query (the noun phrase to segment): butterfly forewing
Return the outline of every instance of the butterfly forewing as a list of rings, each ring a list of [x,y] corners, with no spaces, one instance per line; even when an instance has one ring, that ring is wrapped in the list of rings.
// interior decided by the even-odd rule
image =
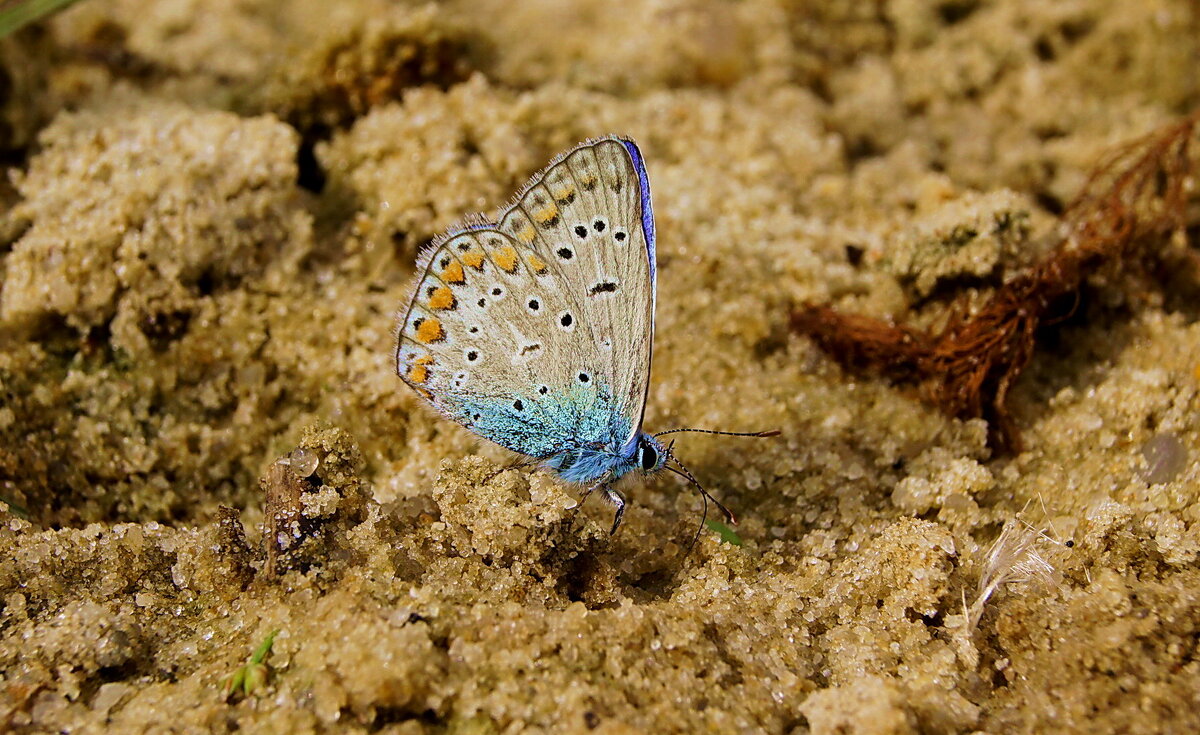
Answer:
[[[545,457],[578,443],[619,447],[639,430],[650,364],[654,298],[652,233],[644,225],[652,222],[644,172],[636,147],[617,138],[606,138],[579,146],[559,158],[530,182],[496,225],[477,225],[439,241],[419,267],[419,282],[401,327],[396,367],[402,377],[444,414],[503,446],[531,456]]]

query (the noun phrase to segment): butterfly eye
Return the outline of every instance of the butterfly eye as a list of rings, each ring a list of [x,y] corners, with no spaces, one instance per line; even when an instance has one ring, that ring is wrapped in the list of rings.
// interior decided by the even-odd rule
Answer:
[[[657,452],[654,447],[644,444],[641,448],[641,466],[644,471],[652,471],[657,465],[659,457]]]

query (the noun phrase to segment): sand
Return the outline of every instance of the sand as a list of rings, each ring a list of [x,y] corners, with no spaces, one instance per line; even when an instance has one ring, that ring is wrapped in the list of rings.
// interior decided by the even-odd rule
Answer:
[[[0,497],[11,509],[0,513],[0,728],[20,732],[117,732],[742,733],[1193,732],[1200,728],[1200,332],[1196,272],[1132,274],[1113,269],[1091,279],[1075,314],[1047,331],[1011,398],[1024,449],[1014,456],[991,448],[985,421],[949,419],[907,387],[849,371],[788,327],[790,311],[807,301],[923,327],[942,323],[953,303],[975,304],[1054,246],[1055,221],[1107,149],[1200,107],[1200,20],[1194,3],[1018,0],[886,3],[671,0],[613,5],[599,0],[445,3],[119,0],[83,3],[0,42],[0,147],[8,173],[0,194]],[[466,214],[495,210],[554,154],[586,138],[612,132],[636,138],[647,160],[658,223],[658,324],[646,426],[783,431],[776,439],[682,436],[674,451],[739,518],[735,537],[706,530],[688,553],[701,514],[697,493],[670,475],[634,479],[624,528],[609,538],[610,509],[541,472],[500,470],[514,458],[435,415],[392,372],[393,327],[420,247]],[[226,694],[222,683],[278,628],[250,693]],[[1200,206],[1194,207],[1175,246],[1194,249]]]

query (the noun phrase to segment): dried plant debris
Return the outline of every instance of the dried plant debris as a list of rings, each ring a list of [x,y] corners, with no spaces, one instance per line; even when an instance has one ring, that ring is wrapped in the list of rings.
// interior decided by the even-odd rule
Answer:
[[[264,527],[263,540],[266,556],[265,573],[270,578],[292,569],[306,570],[328,558],[332,547],[336,547],[340,536],[365,519],[367,505],[367,492],[357,474],[362,461],[359,451],[350,436],[339,429],[317,424],[305,430],[298,447],[288,455],[274,461],[260,482],[264,495]]]
[[[1057,586],[1058,573],[1055,561],[1067,546],[1053,537],[1048,529],[1035,526],[1019,519],[1012,519],[1005,523],[999,535],[989,548],[980,566],[979,580],[974,598],[968,606],[965,594],[963,604],[966,629],[969,633],[978,625],[987,604],[998,591],[1010,585],[1031,584],[1047,589]]]
[[[947,323],[938,332],[929,332],[864,316],[840,313],[828,306],[808,304],[791,314],[792,329],[809,336],[843,363],[921,385],[929,399],[949,415],[961,418],[985,418],[990,422],[992,444],[1003,450],[1018,451],[1021,437],[1008,408],[1008,392],[1033,355],[1037,330],[1069,313],[1087,277],[1107,268],[1143,271],[1149,261],[1169,258],[1165,245],[1173,238],[1186,235],[1188,203],[1198,166],[1194,151],[1194,131],[1200,112],[1117,148],[1095,168],[1082,192],[1061,218],[1060,245],[1048,257],[997,287],[990,300],[971,313],[959,303],[952,307]]]

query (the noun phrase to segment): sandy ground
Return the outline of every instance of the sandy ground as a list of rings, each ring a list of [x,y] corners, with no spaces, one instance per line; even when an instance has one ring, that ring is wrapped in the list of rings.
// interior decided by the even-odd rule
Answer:
[[[603,0],[445,3],[90,0],[0,43],[0,151],[9,173],[0,189],[0,497],[14,509],[0,516],[0,728],[21,732],[717,732],[725,733],[1194,732],[1200,728],[1200,288],[1186,272],[1148,283],[1115,269],[1091,279],[1075,314],[1046,334],[1011,400],[1025,446],[1015,457],[992,450],[984,421],[947,419],[906,387],[849,372],[788,326],[790,310],[807,301],[926,327],[942,321],[955,298],[974,304],[1051,247],[1056,219],[1105,150],[1200,106],[1200,16],[1185,0],[980,0],[853,2],[645,0],[618,14]],[[697,495],[671,475],[633,482],[625,528],[612,539],[601,502],[571,513],[576,492],[545,473],[494,472],[512,457],[428,412],[391,371],[394,323],[420,246],[468,213],[493,211],[557,151],[608,132],[636,138],[646,157],[658,214],[659,312],[647,426],[783,430],[775,440],[683,436],[675,451],[741,519],[733,539],[709,531],[686,553],[700,515]],[[275,628],[280,631],[250,694],[225,695],[223,682]],[[265,554],[263,519],[294,532],[288,547]]]

